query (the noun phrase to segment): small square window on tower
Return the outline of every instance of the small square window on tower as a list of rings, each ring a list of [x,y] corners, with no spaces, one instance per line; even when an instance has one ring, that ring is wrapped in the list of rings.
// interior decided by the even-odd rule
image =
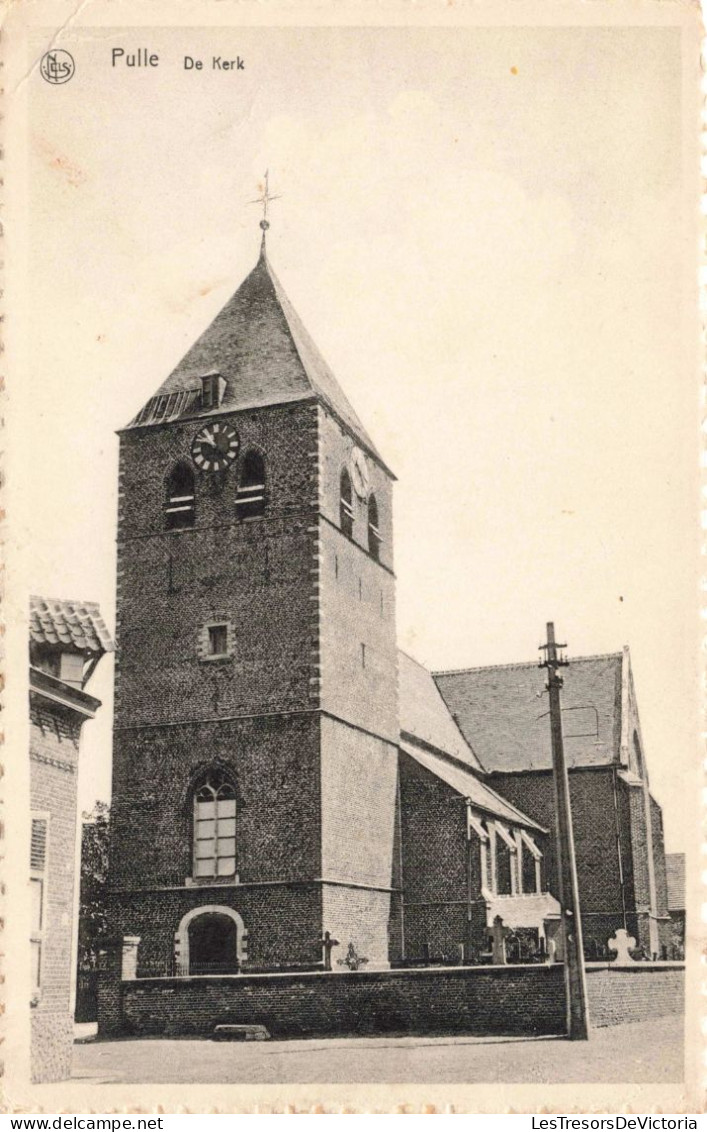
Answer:
[[[206,624],[199,632],[198,652],[200,660],[205,661],[228,658],[233,652],[233,636],[231,623],[225,620],[221,621],[215,620]]]
[[[211,656],[224,655],[227,653],[228,639],[228,630],[226,624],[221,624],[208,627],[208,651]]]

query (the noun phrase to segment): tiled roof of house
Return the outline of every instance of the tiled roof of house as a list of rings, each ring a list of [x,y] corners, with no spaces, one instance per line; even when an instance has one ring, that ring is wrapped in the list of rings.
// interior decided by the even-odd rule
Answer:
[[[552,766],[548,701],[545,691],[546,671],[533,662],[435,673],[435,682],[465,738],[486,770],[502,772],[548,769]],[[621,652],[597,656],[574,658],[562,672],[564,683],[562,701],[566,759],[569,767],[606,765],[619,760],[621,736],[622,656]]]
[[[670,911],[684,911],[686,906],[685,889],[685,855],[681,853],[666,854],[665,858],[666,864],[668,907]]]
[[[428,669],[400,650],[398,656],[400,725],[401,731],[447,754],[476,769],[481,769],[479,762],[451,715]]]
[[[63,646],[70,650],[103,654],[112,651],[114,646],[96,603],[46,598],[33,595],[30,599],[30,639],[37,644]]]
[[[236,410],[299,401],[318,396],[342,419],[362,445],[381,461],[373,443],[330,369],[304,327],[271,268],[263,247],[256,266],[156,392],[150,402],[174,395],[160,420],[175,419],[175,415],[208,416]],[[200,410],[198,402],[201,377],[218,372],[226,383],[222,402],[217,408]],[[150,423],[151,417],[145,406],[128,427]]]
[[[538,823],[524,814],[480,780],[472,773],[450,763],[424,750],[409,742],[401,741],[401,749],[420,765],[450,786],[463,798],[469,798],[474,807],[486,814],[512,825],[547,832]]]

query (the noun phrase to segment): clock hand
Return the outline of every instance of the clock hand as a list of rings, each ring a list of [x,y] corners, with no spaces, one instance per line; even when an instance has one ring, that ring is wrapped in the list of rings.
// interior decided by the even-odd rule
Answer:
[[[207,442],[211,447],[217,447],[216,441],[213,435],[208,433],[209,432],[204,432],[203,436],[203,440]]]

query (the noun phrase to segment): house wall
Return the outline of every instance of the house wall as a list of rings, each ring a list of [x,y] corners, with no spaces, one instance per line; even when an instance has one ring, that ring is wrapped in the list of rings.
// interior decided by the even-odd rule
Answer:
[[[76,853],[76,795],[81,717],[33,693],[31,697],[30,724],[30,804],[33,812],[48,816],[48,827],[40,968],[40,991],[33,1001],[31,1016],[32,1045],[31,1050],[32,1076],[35,1081],[63,1080],[70,1075],[73,1038],[73,1020],[70,1014],[74,895],[74,876]]]

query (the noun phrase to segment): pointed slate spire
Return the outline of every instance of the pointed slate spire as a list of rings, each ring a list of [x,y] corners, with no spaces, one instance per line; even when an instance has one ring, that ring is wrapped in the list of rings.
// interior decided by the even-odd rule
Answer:
[[[264,218],[260,223],[263,232],[258,262],[238,289],[127,428],[135,428],[185,417],[192,418],[315,398],[322,401],[352,433],[360,445],[385,465],[352,406],[294,310],[268,261],[265,240],[268,223]],[[223,386],[222,399],[216,407],[201,408],[202,377],[219,373]]]

